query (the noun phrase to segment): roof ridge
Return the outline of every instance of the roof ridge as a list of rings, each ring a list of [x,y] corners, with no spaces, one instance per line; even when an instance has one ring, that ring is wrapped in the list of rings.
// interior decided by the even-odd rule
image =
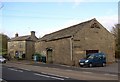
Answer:
[[[15,38],[26,37],[30,36],[32,35],[24,35],[24,36],[12,37]],[[12,39],[12,38],[11,37],[11,39]]]
[[[93,18],[93,19],[86,21],[73,25],[67,27],[54,32],[44,35],[43,37],[49,35],[59,32],[63,30],[64,30],[75,27],[76,26],[89,22],[93,20],[96,20],[96,18]]]
[[[24,35],[26,36],[22,36],[14,37],[10,39],[11,41],[22,40],[26,40],[30,38],[30,35]]]

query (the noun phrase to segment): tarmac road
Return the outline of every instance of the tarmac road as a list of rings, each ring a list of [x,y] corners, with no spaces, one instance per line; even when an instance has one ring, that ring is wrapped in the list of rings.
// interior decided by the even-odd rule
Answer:
[[[119,64],[120,62],[115,63],[111,64],[107,64],[107,66],[105,67],[91,67],[93,68],[86,67],[82,67],[78,66],[80,67],[70,66],[58,64],[51,64],[39,62],[35,62],[31,61],[33,62],[29,61],[11,61],[9,62],[14,63],[23,64],[36,66],[45,67],[55,68],[69,70],[82,71],[92,72],[99,73],[106,73],[118,75],[118,72],[120,75],[119,67],[120,69]]]
[[[60,77],[58,76],[62,76],[62,78],[66,77],[75,79],[80,80],[118,80],[118,76],[113,74],[103,73],[97,73],[85,71],[78,71],[66,69],[54,68],[49,67],[45,67],[30,65],[21,64],[19,63],[20,64],[15,63],[11,63],[9,62],[5,64],[2,66],[6,66],[10,68],[14,68],[12,67],[16,68],[29,71],[36,72],[41,74],[42,72],[43,75],[40,76],[42,76],[45,74],[46,76],[46,74],[56,76]],[[3,74],[4,72],[4,67],[3,69]],[[40,74],[35,74],[38,75]],[[48,75],[47,77],[49,77]],[[3,75],[4,77],[4,74]]]
[[[72,78],[57,75],[53,74],[49,74],[42,72],[43,73],[38,72],[40,73],[32,71],[27,70],[29,71],[21,69],[13,67],[11,67],[3,66],[2,69],[3,67],[2,72],[2,79],[8,82],[11,80],[32,80],[34,82],[36,80],[76,80],[74,79],[70,79]]]

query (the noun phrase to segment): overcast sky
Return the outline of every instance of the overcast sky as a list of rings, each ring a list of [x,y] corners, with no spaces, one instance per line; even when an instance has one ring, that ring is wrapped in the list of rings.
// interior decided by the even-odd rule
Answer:
[[[59,30],[75,24],[89,20],[93,18],[95,18],[106,28],[110,31],[114,24],[117,24],[118,20],[118,2],[117,0],[113,0],[105,1],[98,2],[98,0],[87,0],[89,1],[81,0],[65,0],[67,1],[59,0],[61,1],[55,0],[48,0],[50,1],[44,0],[45,1],[39,0],[25,0],[21,2],[20,0],[2,0],[5,2],[0,3],[0,33],[3,33],[9,36],[10,37],[14,37],[15,33],[17,33],[20,35],[18,36],[29,35],[30,33],[30,31],[36,31],[37,38],[38,37],[42,36],[41,37],[46,34]]]

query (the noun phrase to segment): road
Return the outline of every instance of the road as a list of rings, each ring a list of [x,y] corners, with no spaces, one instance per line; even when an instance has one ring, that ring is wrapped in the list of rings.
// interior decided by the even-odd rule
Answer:
[[[37,63],[29,61],[16,61],[18,62],[14,61],[10,61],[13,63],[16,63],[21,64],[19,63],[24,64],[31,65],[43,67],[57,68],[60,69],[69,70],[82,71],[93,72],[97,73],[95,72],[99,73],[103,73],[116,74],[118,75],[118,72],[120,75],[120,71],[117,70],[119,70],[118,67],[119,69],[118,65],[119,66],[117,61],[117,63],[109,64],[108,63],[106,67],[94,67],[90,68],[86,67],[84,68],[79,66],[79,67],[65,65],[57,64],[52,64],[37,62]]]
[[[49,74],[42,72],[38,72],[40,73],[28,70],[18,69],[20,68],[11,67],[3,66],[2,69],[3,67],[2,72],[2,77],[5,81],[9,82],[9,80],[75,80],[68,77],[57,75],[53,74]]]
[[[61,77],[62,79],[67,80],[71,79],[72,77],[72,79],[83,80],[118,80],[118,76],[113,74],[103,73],[97,73],[80,70],[82,71],[80,71],[65,69],[56,68],[46,67],[36,66],[32,65],[28,65],[21,63],[17,64],[19,63],[13,63],[7,62],[9,63],[4,64],[3,68],[3,77],[4,75],[4,69],[5,69],[4,67],[13,68],[17,68],[18,70],[18,72],[20,72],[19,69],[23,71],[22,73],[24,73],[24,71],[31,71],[30,73],[32,72],[37,73],[39,73],[33,76],[40,76],[38,77],[42,76],[47,75],[46,78],[47,76],[50,80],[52,75],[53,77],[52,79],[57,76],[59,78]],[[12,69],[11,70],[11,71],[16,71]],[[9,70],[11,69],[7,69],[8,70]],[[6,74],[5,76],[7,76]],[[55,80],[57,80],[56,78]],[[40,75],[41,74],[43,75]]]

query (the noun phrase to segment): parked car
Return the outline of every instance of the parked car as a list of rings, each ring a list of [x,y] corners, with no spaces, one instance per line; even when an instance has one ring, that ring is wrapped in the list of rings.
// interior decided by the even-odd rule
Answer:
[[[4,57],[0,56],[0,63],[6,63],[6,59]]]
[[[106,57],[104,53],[95,53],[93,54],[89,54],[89,56],[87,58],[79,60],[79,64],[81,67],[86,66],[90,67],[97,66],[106,66]]]

